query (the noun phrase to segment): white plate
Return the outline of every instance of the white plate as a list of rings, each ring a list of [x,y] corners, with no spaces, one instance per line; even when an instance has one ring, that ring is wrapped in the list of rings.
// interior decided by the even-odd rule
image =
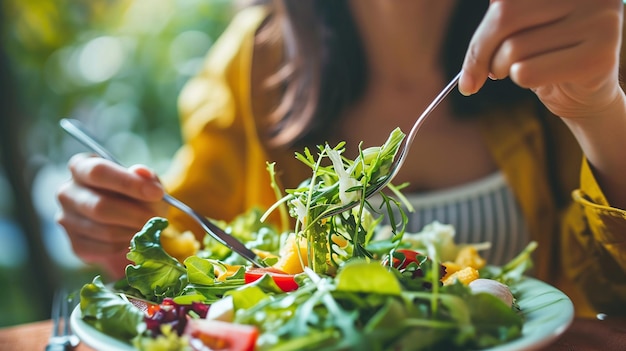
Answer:
[[[70,324],[73,332],[78,336],[82,343],[83,343],[98,351],[136,351],[134,347],[129,344],[109,336],[99,331],[87,323],[83,321],[80,305],[77,305],[70,317]]]
[[[516,351],[521,350],[528,351],[540,349],[550,344],[568,328],[574,318],[574,307],[570,299],[559,290],[541,281],[531,278],[525,278],[519,283],[513,289],[519,305],[526,319],[523,328],[522,336],[516,340],[482,351]],[[83,343],[98,351],[136,351],[132,346],[102,333],[83,321],[79,306],[78,305],[71,315],[71,327]]]
[[[508,343],[487,349],[490,351],[516,351],[521,350],[528,351],[541,349],[555,341],[572,323],[574,316],[574,306],[569,297],[557,289],[541,281],[530,278],[525,278],[516,285],[513,290],[519,305],[526,319],[522,331],[522,337]]]

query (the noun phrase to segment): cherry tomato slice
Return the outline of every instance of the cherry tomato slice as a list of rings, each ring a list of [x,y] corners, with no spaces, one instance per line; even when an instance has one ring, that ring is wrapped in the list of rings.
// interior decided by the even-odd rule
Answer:
[[[190,338],[190,343],[193,350],[209,350],[232,351],[253,351],[259,334],[258,329],[254,326],[238,324],[215,320],[203,319],[190,319],[185,329],[184,334]]]
[[[245,273],[245,281],[247,284],[255,281],[267,274],[272,278],[279,288],[285,292],[294,291],[299,287],[295,280],[295,276],[284,272],[278,269],[271,267],[257,267],[248,269]]]
[[[129,301],[130,302],[136,307],[142,311],[149,317],[153,315],[154,313],[160,309],[160,305],[157,303],[152,302],[145,300],[132,297],[128,297]]]
[[[410,263],[415,262],[419,264],[419,261],[417,257],[420,253],[414,250],[408,249],[399,249],[394,252],[404,255],[404,259],[399,258],[394,256],[392,262],[393,267],[399,269],[397,270],[402,270],[406,268]],[[388,266],[389,264],[388,257],[383,261],[383,265]]]

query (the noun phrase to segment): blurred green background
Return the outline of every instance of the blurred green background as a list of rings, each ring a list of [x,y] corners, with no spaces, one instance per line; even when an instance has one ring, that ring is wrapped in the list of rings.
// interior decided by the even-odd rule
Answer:
[[[55,193],[59,185],[69,177],[66,164],[72,154],[86,150],[61,131],[57,122],[64,117],[80,118],[125,164],[144,163],[161,172],[165,170],[180,141],[176,100],[182,85],[198,70],[207,51],[225,27],[235,11],[235,2],[223,0],[0,0],[0,107],[0,327],[49,318],[49,308],[54,290],[61,286],[77,289],[98,273],[96,269],[85,265],[75,257],[61,227],[53,221],[57,208]]]

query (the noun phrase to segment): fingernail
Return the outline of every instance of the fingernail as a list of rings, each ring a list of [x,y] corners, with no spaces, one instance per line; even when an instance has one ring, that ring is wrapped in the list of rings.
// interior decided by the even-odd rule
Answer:
[[[152,179],[157,180],[158,178],[157,174],[150,168],[146,166],[137,164],[130,167],[129,170],[134,173],[146,179]]]
[[[488,75],[489,79],[493,80],[495,81],[499,79],[493,75],[494,74],[490,72]]]
[[[468,97],[466,96],[471,96],[471,93],[468,92],[460,88],[459,87],[459,91],[462,95]]]
[[[473,88],[474,84],[472,79],[469,75],[463,74],[460,79],[459,84],[459,92],[463,95],[465,96],[469,96],[473,94]]]

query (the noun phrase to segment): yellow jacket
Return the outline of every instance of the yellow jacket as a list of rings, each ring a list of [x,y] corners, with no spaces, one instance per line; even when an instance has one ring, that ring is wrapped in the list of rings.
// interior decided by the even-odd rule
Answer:
[[[577,144],[563,123],[556,117],[538,118],[534,107],[524,107],[493,112],[481,118],[482,131],[495,160],[507,178],[520,204],[533,239],[539,243],[535,257],[535,276],[560,288],[572,298],[580,315],[593,313],[583,295],[602,313],[626,312],[626,211],[610,207],[585,161]],[[259,107],[269,109],[266,101],[276,101],[265,95],[251,95],[254,73],[252,67],[255,32],[267,15],[262,7],[251,7],[239,13],[211,50],[202,71],[186,85],[179,99],[184,144],[175,157],[172,169],[164,179],[169,191],[208,217],[227,220],[253,207],[267,208],[276,201],[266,166],[266,161],[275,162],[284,187],[294,187],[310,175],[310,170],[294,159],[294,150],[277,150],[268,148],[258,133],[265,123],[257,117]],[[187,216],[173,210],[168,220],[178,229],[198,229]],[[279,54],[265,54],[271,61],[280,59]]]

